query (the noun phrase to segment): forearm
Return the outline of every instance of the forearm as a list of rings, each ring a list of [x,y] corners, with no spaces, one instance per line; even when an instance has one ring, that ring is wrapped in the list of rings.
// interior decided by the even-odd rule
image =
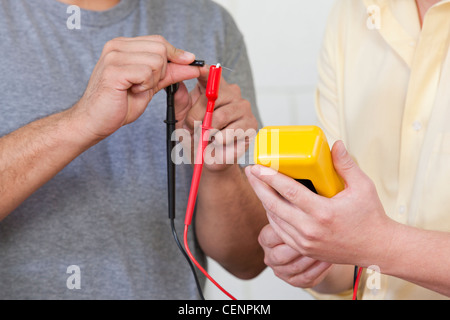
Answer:
[[[367,254],[363,256],[359,264],[364,267],[377,266],[381,273],[402,279],[450,297],[450,279],[448,275],[448,266],[450,262],[450,235],[444,232],[430,231],[411,227],[392,221],[394,229],[388,228],[386,232],[380,232],[380,238],[376,239],[374,245],[367,249]],[[314,290],[320,293],[333,294],[342,292],[350,289],[353,277],[353,266],[334,265],[330,273]]]
[[[450,234],[445,232],[431,231],[415,228],[397,223],[397,227],[389,246],[384,248],[386,253],[384,257],[381,261],[374,261],[373,265],[378,265],[380,269],[381,273],[397,277],[450,297],[450,278],[448,275],[448,267],[450,264]]]
[[[380,238],[376,239],[373,245],[361,259],[359,265],[364,267],[377,266],[382,274],[394,276],[450,297],[450,279],[448,275],[448,266],[450,262],[450,233],[424,230],[393,222],[394,229],[389,228],[387,232],[380,232]],[[335,265],[327,277],[313,289],[319,293],[334,294],[351,289],[352,272],[353,266]]]
[[[201,246],[206,254],[218,262],[231,273],[240,278],[248,279],[254,277],[265,268],[263,260],[264,254],[257,240],[260,230],[268,223],[263,207],[251,188],[243,171],[238,165],[230,166],[226,171],[212,172],[204,171],[200,185],[196,221],[196,232]]]
[[[33,122],[7,135],[0,138],[0,221],[10,213],[35,191],[53,177],[77,156],[87,149],[89,145],[81,142],[80,136],[76,134],[72,124],[72,113],[68,110]]]

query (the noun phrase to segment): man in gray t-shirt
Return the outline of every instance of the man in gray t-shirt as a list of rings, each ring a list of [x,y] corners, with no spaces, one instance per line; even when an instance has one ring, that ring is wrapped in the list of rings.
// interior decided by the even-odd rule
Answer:
[[[224,72],[212,126],[217,129],[256,129],[258,125],[251,71],[242,37],[229,15],[219,6],[208,0],[104,0],[100,1],[0,0],[0,216],[0,299],[198,299],[196,286],[189,268],[173,240],[167,215],[165,120],[166,102],[165,87],[176,82],[182,83],[175,97],[177,126],[192,134],[194,121],[202,121],[205,109],[204,87],[208,76],[208,68],[188,66],[197,57],[211,64],[220,63],[234,72]],[[200,186],[195,219],[189,235],[190,248],[200,263],[205,264],[205,254],[210,256],[232,273],[241,278],[252,278],[264,268],[262,251],[257,242],[258,233],[266,223],[265,213],[247,181],[240,166],[236,164],[205,165]],[[177,229],[182,231],[192,171],[191,164],[177,165]],[[70,4],[84,4],[81,9]]]

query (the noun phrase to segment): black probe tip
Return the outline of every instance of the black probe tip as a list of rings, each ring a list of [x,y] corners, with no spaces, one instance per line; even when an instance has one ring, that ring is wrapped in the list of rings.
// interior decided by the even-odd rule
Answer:
[[[190,65],[190,66],[194,66],[201,67],[205,66],[205,61],[203,60],[194,60]]]

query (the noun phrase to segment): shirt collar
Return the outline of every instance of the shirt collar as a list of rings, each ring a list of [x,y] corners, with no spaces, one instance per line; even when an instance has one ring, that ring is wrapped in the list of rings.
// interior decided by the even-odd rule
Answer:
[[[367,10],[368,19],[379,19],[375,32],[378,31],[385,40],[397,53],[405,62],[411,68],[416,50],[416,45],[419,39],[421,33],[420,24],[415,1],[411,0],[363,0]],[[432,7],[429,11],[439,11],[449,8],[450,0],[443,0]],[[401,16],[406,14],[410,14],[415,11],[416,13],[413,19],[408,16]]]

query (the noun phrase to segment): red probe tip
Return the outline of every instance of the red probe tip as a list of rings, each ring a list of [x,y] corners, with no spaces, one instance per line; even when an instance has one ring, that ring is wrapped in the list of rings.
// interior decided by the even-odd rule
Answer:
[[[219,63],[215,66],[211,66],[206,90],[206,97],[210,100],[217,100],[222,72],[222,69]]]

